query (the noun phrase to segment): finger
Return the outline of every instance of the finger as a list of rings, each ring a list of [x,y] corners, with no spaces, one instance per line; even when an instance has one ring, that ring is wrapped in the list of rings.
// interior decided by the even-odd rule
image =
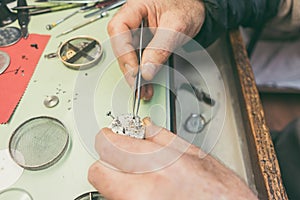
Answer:
[[[153,86],[152,84],[144,84],[141,89],[141,99],[144,99],[142,100],[147,101],[151,100],[152,96],[154,95],[154,91]]]
[[[143,174],[139,175],[135,174],[124,173],[111,168],[101,161],[97,161],[89,168],[88,175],[88,179],[91,184],[107,199],[143,199],[147,193],[152,186],[147,184],[152,183],[155,183],[151,181],[151,177],[147,174]],[[126,193],[123,192],[126,191]]]
[[[122,69],[122,67],[119,68],[121,68],[121,72],[122,71],[126,81],[131,88],[132,89],[134,88],[135,82],[135,78],[134,71],[135,69],[131,66],[129,64],[125,64],[125,69]],[[121,65],[119,64],[120,67]]]
[[[141,69],[142,67],[142,75],[145,80],[152,80],[163,64],[168,60],[169,56],[173,53],[175,49],[181,46],[192,38],[189,37],[181,32],[185,32],[186,25],[182,22],[180,20],[176,21],[171,21],[169,20],[175,18],[167,14],[161,15],[159,27],[154,31],[154,35],[151,41],[146,48],[143,53],[142,64]]]
[[[178,159],[181,156],[176,151],[163,147],[150,141],[137,139],[126,136],[119,135],[114,133],[109,129],[105,128],[100,131],[100,132],[96,137],[96,150],[100,156],[100,159],[110,164],[118,169],[122,171],[134,173],[151,172],[163,168]]]
[[[133,74],[137,74],[138,59],[135,51],[136,47],[133,46],[132,29],[137,29],[140,25],[143,17],[147,16],[147,9],[141,4],[135,4],[129,5],[126,2],[123,7],[119,11],[111,20],[108,25],[108,32],[111,38],[111,43],[114,53],[118,60],[121,69],[124,74],[129,72]],[[125,67],[126,63],[129,65]]]
[[[146,127],[146,139],[162,146],[163,146],[174,149],[182,153],[187,153],[191,155],[195,155],[197,156],[203,153],[204,155],[204,152],[194,145],[184,140],[183,139],[164,128],[157,126],[152,122],[150,118],[145,118],[144,117],[143,122]]]

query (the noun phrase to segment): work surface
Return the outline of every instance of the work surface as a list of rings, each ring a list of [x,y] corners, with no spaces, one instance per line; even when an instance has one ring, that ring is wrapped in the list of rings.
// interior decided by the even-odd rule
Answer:
[[[119,115],[125,113],[131,112],[132,107],[132,91],[125,81],[117,63],[111,48],[106,28],[108,22],[110,17],[102,19],[87,26],[62,37],[56,39],[56,35],[65,30],[84,21],[83,14],[79,14],[50,31],[46,30],[45,26],[67,15],[76,9],[63,11],[36,16],[32,16],[29,26],[29,33],[51,35],[50,39],[40,59],[26,91],[9,122],[10,123],[0,125],[0,149],[3,150],[8,148],[9,141],[10,137],[16,128],[22,123],[33,117],[46,116],[52,117],[61,121],[66,127],[70,135],[70,144],[65,154],[59,162],[49,168],[39,171],[35,171],[25,170],[19,180],[11,187],[24,189],[30,193],[34,199],[73,199],[85,192],[94,190],[88,182],[87,177],[88,168],[98,157],[94,149],[94,142],[95,136],[101,128],[109,125],[111,118],[106,116],[107,112],[112,111],[113,115]],[[46,54],[56,52],[60,43],[70,38],[81,35],[95,38],[100,42],[103,48],[103,54],[101,60],[97,65],[85,70],[79,71],[68,68],[57,58],[48,59],[43,57]],[[155,87],[156,93],[153,100],[148,103],[142,103],[140,113],[142,117],[152,115],[148,112],[151,105],[159,105],[162,120],[154,116],[151,117],[159,124],[166,127],[168,119],[166,108],[166,90],[162,87]],[[58,105],[52,108],[47,108],[44,104],[44,100],[50,95],[56,95],[59,99]],[[162,73],[157,79],[167,80]],[[18,26],[17,21],[10,26]],[[114,11],[110,11],[110,16],[113,15]]]
[[[57,38],[56,35],[83,21],[82,13],[77,15],[50,31],[46,30],[45,26],[65,16],[75,10],[68,10],[55,13],[50,13],[32,17],[29,26],[29,33],[52,35],[42,55],[56,52],[59,45],[71,37],[83,35],[95,38],[100,41],[104,52],[100,62],[95,66],[85,70],[79,71],[68,68],[57,58],[47,59],[41,56],[27,89],[8,124],[0,125],[0,150],[8,149],[9,139],[12,134],[20,124],[31,118],[41,116],[48,116],[60,120],[66,127],[70,135],[70,143],[66,152],[60,161],[47,169],[36,171],[24,170],[20,177],[10,188],[20,188],[29,192],[34,199],[73,199],[86,192],[95,190],[88,182],[87,177],[88,168],[98,158],[94,148],[94,137],[101,128],[109,125],[111,119],[105,115],[110,110],[115,115],[131,112],[132,92],[123,77],[112,51],[106,29],[107,23],[115,11],[109,12],[110,16],[102,19],[67,35]],[[242,147],[245,141],[239,135],[242,131],[236,120],[237,114],[231,105],[237,103],[231,98],[229,86],[226,82],[230,77],[225,79],[224,102],[217,103],[223,103],[226,108],[224,126],[211,153],[236,172],[250,185],[254,187],[251,178],[251,168]],[[169,82],[169,74],[164,70],[155,78],[160,84],[155,85],[155,95],[149,103],[141,102],[141,117],[150,116],[156,124],[170,128],[170,111],[168,86]],[[55,95],[59,98],[59,104],[51,109],[44,106],[45,97]],[[221,71],[231,62],[219,60]],[[19,26],[15,22],[12,26]],[[184,65],[178,61],[179,65]]]

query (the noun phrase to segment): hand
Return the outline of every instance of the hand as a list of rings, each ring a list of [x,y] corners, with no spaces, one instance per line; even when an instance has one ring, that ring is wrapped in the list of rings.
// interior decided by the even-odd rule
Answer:
[[[209,155],[207,155],[198,148],[188,143],[167,130],[156,126],[151,123],[149,119],[143,121],[146,125],[146,140],[140,140],[116,134],[109,129],[104,129],[97,135],[96,142],[96,149],[100,156],[101,160],[97,161],[90,167],[88,177],[91,184],[102,194],[108,199],[114,200],[150,199],[228,199],[257,199],[246,185],[235,174]]]
[[[118,60],[121,69],[130,85],[132,86],[133,84],[134,77],[137,72],[138,61],[133,44],[135,40],[131,34],[130,30],[136,29],[140,26],[142,19],[146,19],[149,27],[156,27],[160,29],[151,29],[154,34],[153,38],[143,52],[141,67],[142,77],[147,81],[152,80],[155,75],[159,70],[162,64],[166,62],[168,58],[174,49],[186,42],[186,38],[181,40],[179,37],[194,37],[200,30],[205,18],[204,5],[201,0],[186,0],[182,1],[172,0],[128,0],[115,16],[113,17],[108,26],[108,32],[111,37],[111,41],[114,52]],[[142,94],[142,97],[147,100],[151,99],[153,92],[153,88],[148,86]]]

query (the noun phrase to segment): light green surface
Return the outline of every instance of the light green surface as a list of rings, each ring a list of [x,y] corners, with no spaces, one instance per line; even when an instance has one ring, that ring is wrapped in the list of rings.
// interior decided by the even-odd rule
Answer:
[[[52,35],[43,54],[51,53],[56,51],[60,43],[74,36],[81,35],[85,35],[93,37],[99,40],[104,45],[104,54],[102,60],[94,67],[80,72],[65,67],[58,58],[45,59],[42,55],[26,91],[9,123],[5,125],[0,125],[0,149],[4,149],[8,148],[9,139],[13,131],[23,122],[33,117],[42,116],[50,116],[58,119],[66,126],[70,133],[71,142],[66,154],[58,163],[47,169],[39,171],[31,171],[25,170],[22,176],[12,187],[22,188],[30,193],[34,199],[39,200],[68,199],[72,199],[87,191],[94,190],[87,180],[87,174],[89,166],[96,160],[86,148],[94,148],[82,143],[81,137],[76,126],[77,121],[74,115],[74,108],[77,102],[85,101],[85,98],[91,98],[95,105],[95,115],[100,128],[109,124],[110,119],[104,115],[110,110],[113,110],[111,102],[112,96],[116,105],[116,113],[121,112],[124,106],[131,108],[131,103],[132,93],[127,84],[121,83],[121,89],[122,93],[116,94],[112,92],[117,85],[118,80],[122,79],[122,75],[116,62],[109,44],[106,26],[114,11],[110,12],[110,17],[102,19],[76,31],[67,35],[57,38],[55,36],[73,26],[84,21],[83,14],[80,13],[49,31],[45,28],[46,24],[52,23],[74,11],[71,10],[34,16],[31,19],[29,27],[29,33],[50,34]],[[141,116],[150,115],[159,125],[168,126],[168,114],[166,90],[164,87],[156,86],[154,99],[149,103],[142,103]],[[97,81],[96,85],[90,86],[95,87],[94,96],[90,97],[84,95],[84,91],[80,91],[80,78],[84,77],[86,81],[100,72],[101,76]],[[53,108],[46,108],[43,104],[45,97],[50,95],[57,95],[60,100],[59,104]],[[157,79],[167,80],[166,74],[160,74]],[[92,132],[90,136],[93,138],[96,133]],[[86,82],[83,87],[89,87]],[[156,109],[160,112],[152,112]],[[12,25],[18,26],[16,22]],[[90,120],[86,118],[86,123]]]

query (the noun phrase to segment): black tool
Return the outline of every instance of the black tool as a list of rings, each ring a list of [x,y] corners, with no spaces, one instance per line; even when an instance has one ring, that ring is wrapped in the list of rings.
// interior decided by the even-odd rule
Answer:
[[[3,0],[1,1],[0,2],[0,27],[3,27],[7,25],[12,23],[13,22],[17,19],[17,15],[9,10],[7,6],[7,2],[8,4],[9,2]]]
[[[27,38],[29,34],[28,33],[28,26],[30,19],[29,14],[29,10],[27,9],[20,9],[22,10],[18,10],[17,13],[18,21],[21,29],[22,37],[26,39]],[[26,0],[18,0],[17,2],[17,6],[19,7],[23,6],[27,6],[27,4]]]
[[[197,97],[198,101],[202,101],[208,105],[213,106],[215,105],[215,100],[210,97],[210,95],[205,92],[200,88],[199,89],[192,85],[187,83],[183,83],[180,87],[180,89],[183,89],[192,93]]]

